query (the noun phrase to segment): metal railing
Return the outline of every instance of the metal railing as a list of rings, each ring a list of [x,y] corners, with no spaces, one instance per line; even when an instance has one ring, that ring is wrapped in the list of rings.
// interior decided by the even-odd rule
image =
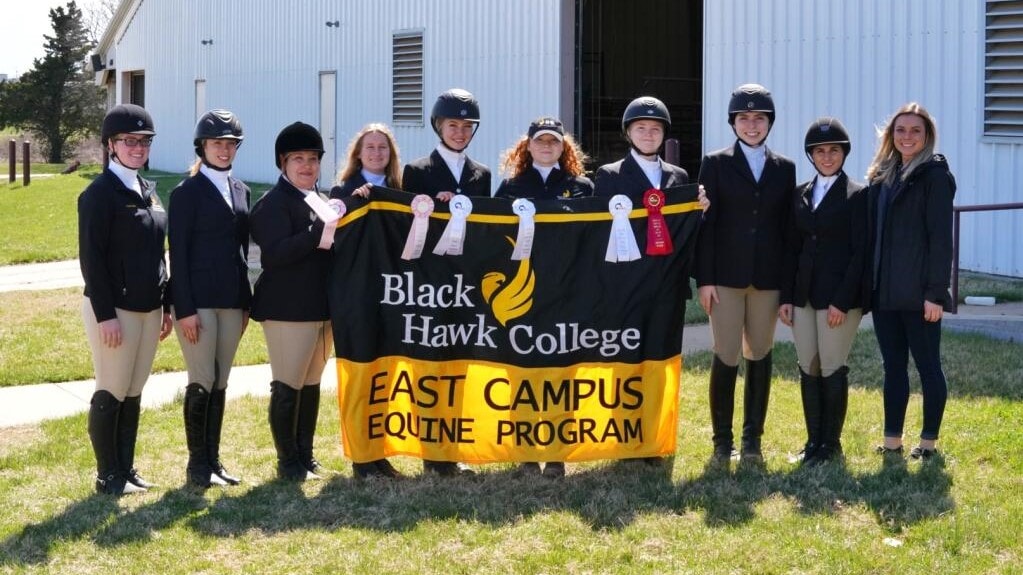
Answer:
[[[960,217],[962,212],[1000,211],[1005,210],[1023,209],[1023,203],[1007,203],[1003,204],[954,206],[953,252],[952,285],[952,313],[957,313],[958,309],[958,291],[960,231]]]

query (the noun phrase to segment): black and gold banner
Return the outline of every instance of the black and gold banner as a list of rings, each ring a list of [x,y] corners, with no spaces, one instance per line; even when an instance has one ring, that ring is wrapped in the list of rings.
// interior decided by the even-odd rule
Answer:
[[[434,255],[434,249],[452,219],[448,204],[436,201],[419,258],[402,259],[413,220],[412,194],[375,187],[369,200],[346,198],[347,213],[337,228],[330,294],[337,366],[342,439],[346,455],[358,463],[398,454],[441,460],[481,463],[504,461],[573,461],[665,455],[675,451],[684,308],[699,216],[695,185],[666,190],[661,213],[671,237],[672,252],[646,256],[647,210],[641,207],[630,212],[625,230],[637,240],[641,258],[611,263],[612,217],[606,197],[535,203],[531,252],[527,258],[511,259],[520,235],[520,220],[507,199],[473,198],[460,255]]]

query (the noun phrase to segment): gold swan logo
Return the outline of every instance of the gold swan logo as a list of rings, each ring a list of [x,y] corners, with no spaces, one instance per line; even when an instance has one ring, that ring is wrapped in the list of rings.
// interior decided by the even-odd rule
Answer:
[[[498,272],[490,272],[484,275],[481,282],[481,291],[485,301],[489,304],[496,319],[502,326],[506,326],[507,322],[525,314],[531,309],[533,302],[533,293],[535,285],[535,275],[529,264],[529,258],[521,259],[517,271],[511,280],[507,281],[505,274]],[[515,242],[510,238],[506,238],[513,246]]]

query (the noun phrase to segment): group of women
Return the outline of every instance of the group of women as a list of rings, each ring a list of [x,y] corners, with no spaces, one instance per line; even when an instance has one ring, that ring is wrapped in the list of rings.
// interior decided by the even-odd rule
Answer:
[[[728,119],[738,137],[734,145],[704,157],[699,178],[704,217],[697,246],[696,276],[700,302],[710,317],[715,355],[709,381],[715,462],[727,463],[734,456],[762,462],[761,445],[772,374],[771,351],[777,316],[794,329],[808,437],[801,461],[819,463],[839,456],[848,387],[847,359],[860,317],[872,309],[885,369],[885,454],[899,454],[908,395],[907,358],[912,351],[924,388],[924,429],[913,457],[932,457],[946,395],[939,354],[941,313],[948,305],[952,197],[955,187],[944,158],[934,153],[936,134],[930,115],[915,103],[899,109],[889,123],[869,172],[869,189],[852,182],[841,169],[852,145],[838,119],[820,118],[807,131],[805,151],[819,175],[797,188],[793,163],[764,146],[776,115],[769,91],[754,84],[739,86],[730,100]],[[139,176],[156,132],[151,116],[138,105],[118,105],[105,116],[100,137],[112,161],[79,197],[80,262],[86,283],[82,311],[97,377],[87,425],[97,464],[96,491],[112,494],[135,493],[152,487],[133,467],[140,399],[159,342],[175,329],[189,371],[184,401],[188,483],[201,488],[238,484],[219,458],[227,382],[234,356],[250,318],[262,324],[272,371],[269,422],[280,478],[300,481],[318,478],[327,472],[313,455],[322,372],[333,346],[326,292],[334,229],[312,214],[304,199],[317,191],[324,142],[316,128],[298,121],[281,130],[274,145],[279,180],[250,210],[250,190],[230,172],[244,135],[240,122],[229,110],[212,110],[198,120],[193,141],[197,158],[188,177],[171,192],[168,215],[150,183]],[[646,191],[688,184],[688,173],[658,157],[672,119],[663,101],[641,96],[625,107],[621,131],[631,150],[622,160],[599,167],[594,182],[585,176],[585,155],[557,117],[538,117],[502,158],[504,178],[494,195],[505,198],[562,199],[623,194],[638,202]],[[491,171],[465,154],[480,124],[480,104],[467,90],[451,89],[438,96],[429,120],[440,141],[430,154],[401,167],[397,142],[386,124],[367,124],[353,139],[329,200],[370,195],[372,186],[385,186],[448,201],[457,194],[491,196]],[[746,360],[741,453],[733,447],[732,416],[740,353]],[[352,465],[355,477],[396,477],[401,474],[385,459]],[[423,460],[424,471],[447,477],[475,473],[461,462]],[[562,462],[520,464],[521,472],[559,478],[566,473]],[[250,237],[259,246],[262,272],[250,291],[247,264]],[[164,240],[169,237],[171,278],[164,261]]]

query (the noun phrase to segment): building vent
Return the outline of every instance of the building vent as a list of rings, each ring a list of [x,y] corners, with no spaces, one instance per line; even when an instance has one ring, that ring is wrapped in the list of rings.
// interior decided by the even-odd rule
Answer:
[[[394,33],[393,37],[392,82],[392,120],[394,124],[413,125],[423,125],[423,31]]]
[[[1023,137],[1023,0],[987,0],[985,4],[985,38],[984,135],[989,136]]]

